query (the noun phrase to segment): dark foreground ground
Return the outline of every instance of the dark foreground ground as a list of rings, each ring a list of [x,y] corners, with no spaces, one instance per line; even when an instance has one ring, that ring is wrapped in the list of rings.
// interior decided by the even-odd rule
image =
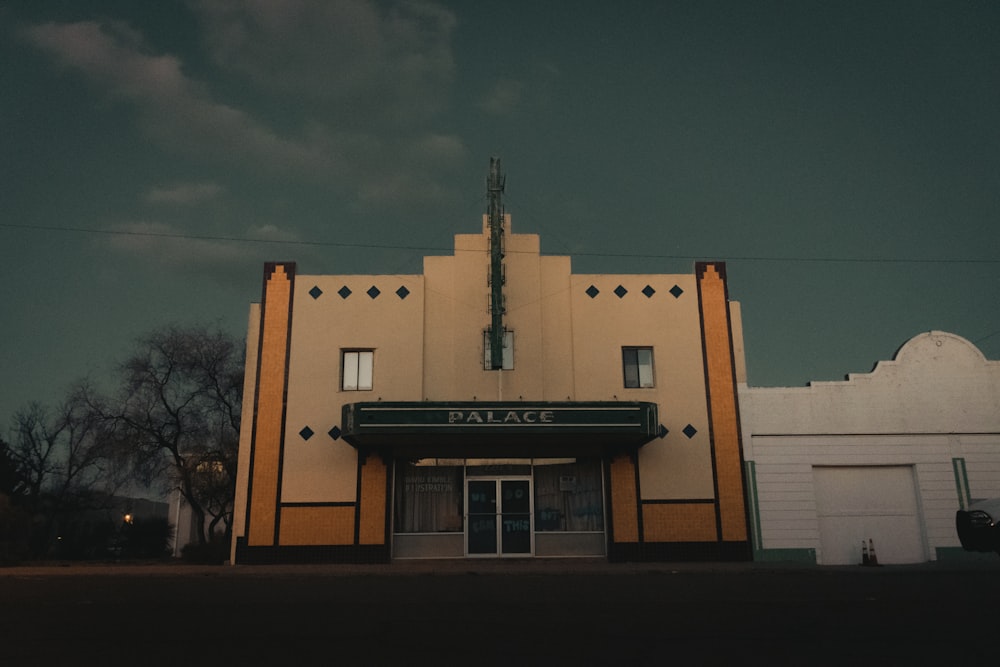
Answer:
[[[828,568],[772,565],[609,564],[579,561],[397,563],[379,566],[289,566],[283,567],[103,566],[0,569],[0,665],[221,665],[660,665],[679,664],[873,665],[1000,664],[1000,561],[974,564]]]

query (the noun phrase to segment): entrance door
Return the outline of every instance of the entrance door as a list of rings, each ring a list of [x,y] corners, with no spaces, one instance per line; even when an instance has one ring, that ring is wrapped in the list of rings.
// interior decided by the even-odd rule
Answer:
[[[467,483],[467,555],[472,556],[530,556],[532,552],[532,523],[530,479],[470,479]]]

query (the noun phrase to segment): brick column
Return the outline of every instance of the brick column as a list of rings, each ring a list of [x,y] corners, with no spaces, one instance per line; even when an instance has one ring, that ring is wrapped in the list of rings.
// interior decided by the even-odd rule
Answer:
[[[292,303],[292,290],[295,272],[295,263],[267,263],[265,267],[261,314],[257,375],[257,388],[252,427],[250,483],[247,520],[247,545],[252,546],[268,546],[276,544],[279,519],[280,470],[283,443]]]
[[[729,313],[725,263],[696,263],[706,382],[708,397],[714,472],[718,505],[718,524],[721,541],[747,541],[747,520],[742,472],[743,467],[736,391],[735,370]]]

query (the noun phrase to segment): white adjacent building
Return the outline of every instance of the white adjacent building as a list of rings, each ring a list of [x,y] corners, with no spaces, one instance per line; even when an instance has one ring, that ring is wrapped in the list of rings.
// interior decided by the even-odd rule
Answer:
[[[958,557],[984,557],[962,551],[955,528],[955,511],[978,499],[1000,496],[1000,362],[987,360],[976,346],[959,336],[938,330],[915,336],[900,348],[892,361],[880,361],[869,374],[850,374],[845,381],[814,382],[807,386],[770,388],[738,386],[752,540],[756,560],[801,560],[831,565],[861,563],[863,540],[872,542],[879,563],[911,563]]]

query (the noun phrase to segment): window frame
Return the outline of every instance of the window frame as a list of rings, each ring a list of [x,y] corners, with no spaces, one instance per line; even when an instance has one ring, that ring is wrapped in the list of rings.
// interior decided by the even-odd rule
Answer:
[[[655,360],[652,346],[622,346],[622,362],[623,384],[624,388],[633,389],[652,389],[656,387],[655,374]],[[630,378],[630,362],[629,355],[633,356],[635,373],[634,378]],[[642,363],[642,356],[648,356],[648,363]],[[648,369],[645,379],[643,371],[644,367]],[[630,384],[631,380],[636,384]]]
[[[511,329],[504,329],[503,361],[501,370],[514,370],[514,331]],[[491,356],[491,349],[490,332],[488,329],[483,331],[483,366],[484,370],[494,370],[491,366],[492,361]]]
[[[374,349],[368,348],[346,348],[341,350],[341,364],[340,391],[372,391],[374,386]],[[348,378],[353,378],[353,386],[348,386]],[[368,359],[366,364],[361,363],[363,359]],[[366,376],[367,384],[362,383]],[[363,371],[368,371],[364,375]],[[353,360],[353,368],[351,368]]]

